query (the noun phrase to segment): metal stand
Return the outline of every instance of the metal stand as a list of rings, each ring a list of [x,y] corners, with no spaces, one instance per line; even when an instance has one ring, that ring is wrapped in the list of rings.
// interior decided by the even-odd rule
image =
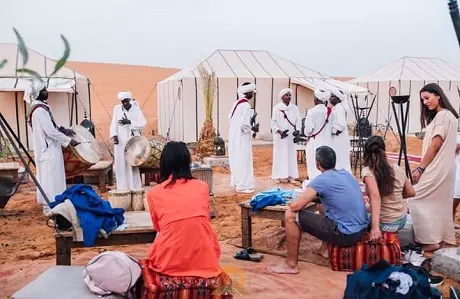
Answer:
[[[405,96],[391,96],[392,102],[393,111],[395,116],[395,120],[397,125],[398,133],[400,137],[400,148],[398,162],[399,167],[401,164],[402,155],[404,154],[405,168],[406,174],[410,179],[412,184],[413,182],[409,162],[407,154],[406,137],[406,128],[408,119],[409,111],[409,101],[410,95]],[[399,105],[400,111],[400,116],[398,116],[396,105]],[[404,112],[404,104],[406,108]]]
[[[5,134],[5,135],[10,142],[14,149],[24,166],[27,171],[44,198],[48,205],[50,205],[50,202],[46,194],[30,168],[28,164],[33,162],[34,166],[36,166],[33,159],[25,148],[20,141],[14,132],[11,128],[1,112],[0,113],[0,128]],[[19,148],[20,147],[24,151],[29,158],[29,163],[25,160]]]
[[[353,98],[352,94],[351,96],[353,107],[357,128],[354,132],[353,136],[355,141],[357,138],[356,146],[356,150],[354,153],[352,164],[354,164],[354,173],[356,174],[357,169],[359,163],[359,172],[361,177],[362,165],[362,158],[365,140],[368,139],[363,137],[363,133],[365,133],[361,131],[360,119],[364,119],[368,122],[370,114],[374,105],[376,99],[376,95],[373,98],[370,106],[363,107],[359,107],[358,101],[358,97],[356,94]],[[368,102],[368,96],[366,96],[365,101]]]

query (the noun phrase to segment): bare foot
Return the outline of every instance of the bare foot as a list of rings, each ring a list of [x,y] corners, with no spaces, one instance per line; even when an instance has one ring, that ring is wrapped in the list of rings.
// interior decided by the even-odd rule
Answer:
[[[427,244],[422,246],[422,250],[426,252],[432,252],[437,250],[442,247],[441,246],[440,244]]]
[[[297,267],[289,267],[286,263],[282,263],[276,266],[266,268],[270,272],[277,274],[298,274],[299,272]]]

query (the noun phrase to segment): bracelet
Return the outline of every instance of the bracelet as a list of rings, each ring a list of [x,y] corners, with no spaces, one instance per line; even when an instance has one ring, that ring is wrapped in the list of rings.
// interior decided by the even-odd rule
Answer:
[[[420,166],[416,168],[417,171],[421,173],[423,173],[425,170],[426,169]]]

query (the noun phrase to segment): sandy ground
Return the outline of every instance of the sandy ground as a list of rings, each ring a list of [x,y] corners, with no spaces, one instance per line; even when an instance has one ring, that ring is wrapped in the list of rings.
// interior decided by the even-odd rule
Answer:
[[[214,190],[216,197],[216,208],[217,218],[211,222],[220,239],[223,252],[221,262],[227,271],[239,277],[239,284],[243,286],[243,298],[283,298],[288,294],[295,298],[340,298],[344,294],[347,272],[334,272],[327,267],[315,264],[325,264],[311,252],[320,243],[309,236],[304,236],[301,248],[301,259],[316,262],[312,263],[300,262],[300,275],[292,276],[273,275],[266,272],[266,266],[283,261],[280,256],[266,254],[263,263],[254,263],[235,260],[231,257],[239,249],[228,243],[238,243],[241,237],[241,221],[239,203],[249,199],[251,195],[238,195],[229,188],[228,168],[214,168]],[[6,298],[35,278],[46,269],[55,264],[55,248],[52,228],[47,227],[45,219],[35,201],[35,188],[32,183],[21,185],[19,192],[12,197],[0,217],[0,298]],[[260,219],[254,218],[253,223],[253,239],[256,247],[283,253],[285,248],[281,241],[283,231],[278,221]],[[262,191],[275,186],[270,179],[272,152],[270,147],[254,149],[254,157],[257,191]],[[72,264],[84,265],[95,255],[102,250],[121,250],[139,258],[146,257],[149,245],[145,245],[74,249],[72,253]],[[410,138],[408,146],[410,154],[419,155],[421,150],[421,141],[415,138]],[[388,151],[396,152],[400,146],[397,141],[388,135]],[[306,168],[303,164],[300,168],[301,176],[306,178]],[[448,279],[442,289],[446,290],[453,282]],[[294,188],[284,184],[283,188]],[[102,194],[102,198],[107,198],[107,194]]]

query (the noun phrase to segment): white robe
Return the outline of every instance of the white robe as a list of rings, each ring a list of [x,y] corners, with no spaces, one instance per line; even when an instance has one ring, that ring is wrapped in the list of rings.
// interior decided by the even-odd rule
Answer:
[[[63,147],[69,146],[71,138],[60,132],[53,124],[49,113],[44,108],[37,108],[32,115],[32,128],[34,155],[36,166],[36,177],[42,188],[50,201],[54,202],[56,196],[62,194],[66,189],[66,179],[63,156]],[[37,187],[37,202],[47,207],[47,203]],[[44,104],[43,102],[35,101],[31,105],[40,104]]]
[[[271,123],[271,127],[273,134],[273,155],[272,178],[277,179],[298,178],[299,176],[297,157],[297,151],[296,146],[293,142],[294,138],[292,134],[295,130],[301,130],[301,119],[298,107],[291,103],[287,107],[282,101],[274,107]],[[276,132],[279,130],[284,131],[289,129],[288,136],[282,140],[279,133]],[[289,121],[283,116],[285,115],[281,112],[284,111]],[[295,128],[288,122],[290,121],[295,127]]]
[[[331,146],[332,140],[332,134],[331,115],[328,122],[324,127],[320,133],[314,138],[310,138],[306,146],[306,157],[307,165],[308,177],[310,181],[321,173],[316,166],[316,149],[321,146]],[[308,110],[305,121],[305,131],[304,133],[307,137],[317,133],[322,127],[325,122],[327,115],[327,107],[323,104],[317,104],[313,109]]]
[[[231,186],[235,187],[236,191],[250,190],[254,189],[253,157],[252,150],[252,145],[251,141],[252,135],[250,120],[253,114],[250,104],[246,102],[238,105],[235,110],[232,118],[231,116],[232,112],[239,101],[236,101],[231,108],[229,115],[229,133],[228,152],[231,175]]]
[[[115,167],[115,171],[117,187],[118,190],[129,190],[138,189],[142,187],[141,179],[139,169],[138,167],[133,167],[126,161],[124,152],[126,144],[130,140],[132,136],[139,136],[146,125],[146,120],[140,108],[136,105],[131,105],[130,111],[126,111],[121,104],[114,106],[113,112],[113,116],[110,128],[110,137],[118,136],[118,144],[114,145]],[[118,121],[125,117],[131,121],[131,125],[119,125]]]
[[[351,173],[350,156],[350,140],[348,132],[347,120],[346,111],[342,103],[338,103],[337,105],[333,107],[333,112],[334,116],[332,118],[332,134],[336,134],[337,131],[341,131],[340,135],[332,135],[332,147],[336,154],[336,169],[342,169],[346,170]]]

